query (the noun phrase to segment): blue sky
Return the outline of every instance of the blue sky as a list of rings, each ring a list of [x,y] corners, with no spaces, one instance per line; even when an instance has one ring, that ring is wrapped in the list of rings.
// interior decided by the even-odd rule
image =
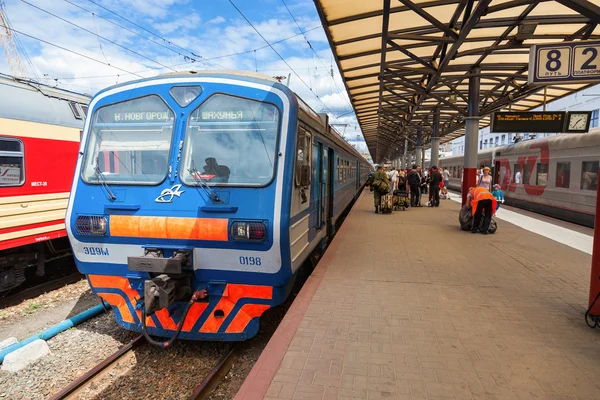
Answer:
[[[341,78],[312,0],[232,0],[269,43],[282,41],[272,46],[296,72],[291,70],[254,30],[228,0],[5,0],[6,12],[14,29],[23,33],[16,33],[21,54],[28,76],[46,83],[72,90],[91,94],[113,84],[176,70],[203,69],[237,69],[257,71],[270,76],[291,76],[290,87],[317,111],[330,113],[330,122],[340,124],[335,127],[353,142],[360,138],[359,150],[366,149]],[[0,57],[0,72],[10,74],[10,70],[4,57]],[[51,44],[63,47],[102,62],[94,61],[56,47]]]

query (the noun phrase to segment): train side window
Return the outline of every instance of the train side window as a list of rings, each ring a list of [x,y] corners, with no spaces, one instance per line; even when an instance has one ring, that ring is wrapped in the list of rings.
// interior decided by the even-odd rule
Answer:
[[[537,164],[536,173],[536,185],[539,186],[547,186],[548,178],[548,163],[539,163]]]
[[[570,162],[557,162],[556,177],[556,182],[555,186],[558,188],[570,188]]]
[[[306,166],[310,167],[311,153],[311,134],[306,131],[303,127],[299,127],[298,131],[296,161],[295,180],[296,186],[300,186],[301,174],[302,167]]]
[[[519,184],[523,182],[522,180],[521,171],[521,165],[519,164],[514,164],[514,174],[513,179],[516,184]]]
[[[25,182],[24,159],[24,146],[22,141],[18,139],[8,138],[0,138],[0,187],[20,186]]]
[[[588,162],[582,162],[581,183],[581,190],[597,190],[598,180],[598,169],[600,163],[596,161]]]

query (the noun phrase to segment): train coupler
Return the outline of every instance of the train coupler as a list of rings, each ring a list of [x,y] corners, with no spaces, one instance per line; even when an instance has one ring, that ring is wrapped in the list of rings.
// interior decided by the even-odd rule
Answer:
[[[176,301],[181,300],[192,294],[191,286],[188,279],[174,279],[166,274],[162,274],[152,279],[144,281],[144,308],[146,315],[150,315],[159,310],[168,307]]]

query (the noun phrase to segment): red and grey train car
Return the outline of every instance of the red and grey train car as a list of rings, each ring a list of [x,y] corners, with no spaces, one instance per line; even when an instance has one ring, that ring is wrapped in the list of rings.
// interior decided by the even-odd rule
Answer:
[[[500,184],[505,196],[506,204],[564,220],[592,227],[594,219],[598,180],[598,170],[600,163],[600,129],[596,128],[585,134],[563,134],[536,139],[522,141],[512,144],[483,150],[478,153],[478,167],[487,166],[492,168],[495,183]],[[449,188],[460,192],[462,183],[464,160],[462,155],[440,159],[439,166],[448,168],[450,175]]]
[[[21,80],[5,75],[0,75],[0,296],[26,281],[28,266],[38,275],[43,275],[46,261],[70,252],[64,221],[70,189],[76,162],[81,133],[89,100],[88,96],[29,81]]]

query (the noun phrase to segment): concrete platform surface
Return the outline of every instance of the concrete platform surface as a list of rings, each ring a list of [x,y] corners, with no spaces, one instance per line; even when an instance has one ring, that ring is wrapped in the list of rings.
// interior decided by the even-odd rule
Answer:
[[[240,399],[587,399],[600,398],[600,332],[586,327],[583,316],[587,304],[591,259],[590,255],[499,219],[496,235],[475,235],[459,230],[458,217],[459,203],[444,200],[439,208],[413,208],[388,215],[374,215],[372,194],[365,190],[321,261],[297,298],[236,397]]]

